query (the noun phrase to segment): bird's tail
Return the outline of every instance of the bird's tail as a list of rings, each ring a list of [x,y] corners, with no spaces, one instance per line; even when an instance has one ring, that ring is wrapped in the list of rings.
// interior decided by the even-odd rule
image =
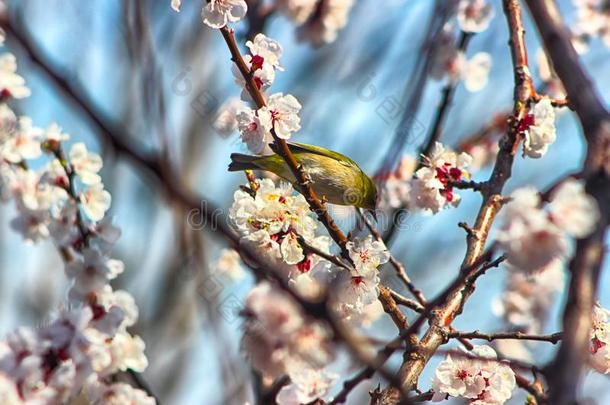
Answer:
[[[254,162],[259,157],[242,154],[236,153],[230,154],[231,162],[228,167],[228,171],[238,171],[249,170],[258,168]]]

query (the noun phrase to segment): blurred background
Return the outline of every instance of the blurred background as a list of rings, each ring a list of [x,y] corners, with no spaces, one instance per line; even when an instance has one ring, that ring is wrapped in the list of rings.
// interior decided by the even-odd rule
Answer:
[[[169,0],[93,0],[86,2],[58,0],[21,0],[9,2],[9,13],[71,83],[80,83],[94,103],[125,130],[123,134],[146,150],[163,152],[182,183],[225,211],[230,207],[234,190],[245,181],[241,173],[227,173],[230,153],[247,151],[238,134],[222,137],[212,126],[222,104],[240,93],[231,76],[229,54],[220,34],[200,24],[201,1],[184,1],[180,15],[170,9]],[[82,141],[105,158],[102,177],[113,197],[111,213],[123,233],[113,254],[126,263],[126,271],[114,284],[133,293],[141,311],[135,331],[145,339],[150,366],[143,375],[164,404],[242,404],[251,398],[251,370],[239,352],[241,302],[255,281],[247,271],[235,280],[213,274],[224,241],[208,229],[188,222],[186,213],[169,205],[155,183],[101,141],[95,129],[42,71],[8,40],[7,47],[18,56],[19,71],[27,80],[33,95],[15,105],[16,111],[29,115],[40,128],[57,121],[74,141]],[[392,145],[408,96],[412,94],[412,76],[423,56],[421,51],[435,5],[431,0],[383,0],[357,0],[336,41],[318,48],[298,41],[293,24],[281,15],[271,17],[264,31],[283,45],[282,72],[278,73],[272,91],[295,94],[303,106],[301,117],[302,128],[295,140],[331,148],[355,159],[367,173],[376,173]],[[61,259],[51,242],[26,246],[9,224],[16,212],[11,204],[0,207],[0,331],[2,335],[21,325],[40,325],[64,305],[67,288]],[[464,190],[460,207],[431,216],[411,214],[390,248],[428,297],[443,289],[457,273],[465,248],[464,231],[456,226],[459,221],[472,222],[480,203],[479,195]],[[488,85],[474,94],[459,85],[441,138],[444,144],[455,146],[512,106],[513,79],[506,24],[499,1],[492,1],[496,13],[488,29],[471,40],[467,56],[483,50],[494,58]],[[580,127],[570,111],[558,114],[558,139],[543,159],[517,158],[506,192],[530,183],[542,189],[581,166],[584,150]],[[500,269],[480,279],[478,289],[455,324],[459,330],[502,330],[502,320],[492,311],[505,286],[506,272]],[[411,132],[400,154],[415,154],[431,124],[445,83],[427,80]],[[581,58],[607,102],[610,98],[610,50],[598,39]],[[592,373],[586,378],[583,394],[597,404],[610,403],[610,378]],[[347,403],[365,404],[368,390],[377,385],[378,377],[361,384]],[[371,327],[371,335],[388,339],[396,332],[393,324],[386,318]],[[601,304],[610,307],[610,270],[607,262],[600,291]],[[541,47],[528,15],[526,21],[528,51],[533,55]],[[545,331],[556,332],[563,299],[559,294]],[[335,367],[346,378],[360,368],[341,356]],[[536,359],[550,358],[555,347],[543,343],[535,346]],[[571,0],[562,0],[560,4],[568,23],[575,19]],[[428,388],[436,357],[422,376],[420,386]],[[473,173],[474,180],[487,180],[491,167]],[[523,403],[523,392],[517,392],[510,403]],[[390,284],[394,273],[388,269],[384,277]],[[238,34],[245,34],[245,24],[237,25]],[[349,218],[341,223],[349,231]],[[399,356],[389,364],[399,365]]]

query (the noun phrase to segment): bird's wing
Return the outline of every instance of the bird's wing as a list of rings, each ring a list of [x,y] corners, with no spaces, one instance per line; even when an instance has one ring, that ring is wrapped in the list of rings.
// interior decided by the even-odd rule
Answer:
[[[327,157],[338,161],[338,162],[347,166],[358,166],[354,161],[346,156],[334,151],[329,150],[318,146],[300,143],[296,143],[288,142],[289,149],[293,153],[308,153],[315,154]],[[278,153],[277,146],[271,142],[270,146],[272,150],[276,153]]]

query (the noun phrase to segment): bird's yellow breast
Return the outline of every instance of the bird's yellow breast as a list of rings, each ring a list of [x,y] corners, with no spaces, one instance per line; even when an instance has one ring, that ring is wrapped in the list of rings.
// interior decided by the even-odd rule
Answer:
[[[315,154],[305,153],[299,153],[294,156],[303,166],[306,172],[312,180],[312,186],[317,195],[332,204],[345,205],[355,205],[357,199],[361,198],[362,182],[362,173],[360,169],[348,163],[339,161],[328,157]],[[295,178],[289,168],[285,165],[280,176],[293,183],[295,182]]]

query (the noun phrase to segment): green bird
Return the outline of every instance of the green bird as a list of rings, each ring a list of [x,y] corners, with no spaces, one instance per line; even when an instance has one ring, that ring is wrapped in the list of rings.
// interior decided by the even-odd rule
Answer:
[[[371,210],[375,210],[377,199],[377,190],[375,184],[353,160],[337,152],[317,146],[298,143],[288,143],[289,148],[299,164],[301,164],[312,181],[312,186],[317,195],[332,204],[353,206]],[[277,147],[273,144],[269,145],[276,154],[263,156],[253,156],[235,153],[231,154],[231,161],[228,171],[256,170],[257,169],[271,172],[295,185],[296,180],[290,169],[282,157],[277,154]]]

